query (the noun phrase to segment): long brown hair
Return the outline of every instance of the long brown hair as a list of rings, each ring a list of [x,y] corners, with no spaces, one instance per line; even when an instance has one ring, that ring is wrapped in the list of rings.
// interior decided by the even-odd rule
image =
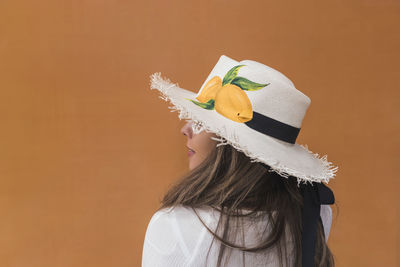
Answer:
[[[221,215],[217,225],[217,230],[213,231],[199,218],[203,224],[213,236],[213,241],[218,238],[220,245],[217,267],[221,266],[224,256],[227,257],[227,249],[239,249],[244,252],[266,252],[275,247],[279,255],[280,266],[288,266],[287,242],[283,242],[289,233],[293,247],[292,255],[294,262],[294,266],[301,266],[301,212],[303,199],[299,190],[296,178],[292,176],[288,178],[281,177],[277,173],[269,171],[259,163],[253,162],[246,155],[229,145],[225,144],[217,147],[211,151],[209,157],[196,167],[187,173],[173,185],[163,197],[160,209],[181,205],[191,207],[196,212],[194,208],[211,207],[219,211]],[[257,219],[260,212],[264,212],[271,223],[270,233],[258,246],[249,248],[234,244],[231,240],[236,240],[236,237],[227,234],[237,235],[239,233],[228,231],[234,220],[242,217]],[[318,225],[315,259],[315,266],[334,267],[334,258],[325,241],[323,226],[320,219]],[[249,211],[244,215],[243,210]]]

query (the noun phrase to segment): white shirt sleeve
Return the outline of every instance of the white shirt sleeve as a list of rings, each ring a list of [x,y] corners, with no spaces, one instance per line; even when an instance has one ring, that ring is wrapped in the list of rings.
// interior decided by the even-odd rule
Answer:
[[[149,223],[146,231],[142,254],[142,267],[176,267],[185,266],[186,260],[187,262],[188,253],[183,246],[183,243],[181,239],[181,234],[177,231],[175,214],[170,209],[163,209],[156,212],[152,217]]]
[[[332,223],[332,210],[330,206],[328,205],[321,205],[321,208],[320,213],[322,221],[324,228],[325,238],[327,243]]]

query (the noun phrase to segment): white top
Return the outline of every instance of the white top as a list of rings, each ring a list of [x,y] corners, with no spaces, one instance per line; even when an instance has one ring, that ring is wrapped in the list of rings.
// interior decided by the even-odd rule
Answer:
[[[191,208],[180,205],[173,208],[163,209],[155,213],[152,217],[147,228],[144,243],[142,257],[142,267],[185,267],[189,266],[193,267],[216,266],[218,255],[220,242],[215,239],[210,251],[206,266],[206,257],[213,237],[203,225]],[[228,266],[243,266],[245,261],[245,266],[278,266],[278,262],[277,253],[260,253],[242,252],[238,250],[232,250],[229,260]],[[250,222],[244,221],[247,226],[242,228],[244,231],[244,246],[249,247],[257,244],[262,230],[268,220],[263,220],[258,223],[250,225]],[[205,208],[201,209],[195,209],[204,222],[208,226],[214,231],[219,217],[219,212],[211,208]],[[329,236],[332,220],[332,211],[329,205],[321,205],[321,216],[327,241]],[[236,243],[243,245],[239,239]],[[291,242],[288,239],[289,250]]]

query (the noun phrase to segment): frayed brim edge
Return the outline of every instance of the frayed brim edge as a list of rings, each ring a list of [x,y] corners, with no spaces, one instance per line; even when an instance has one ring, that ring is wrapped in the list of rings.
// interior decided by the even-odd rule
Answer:
[[[218,142],[217,146],[229,144],[239,151],[243,152],[247,156],[251,159],[251,162],[260,162],[266,164],[271,167],[270,172],[276,172],[281,176],[287,178],[290,176],[296,176],[299,186],[300,182],[306,183],[319,182],[319,183],[323,181],[328,184],[330,179],[334,179],[335,174],[338,170],[338,166],[335,166],[327,160],[327,155],[322,156],[309,150],[307,145],[298,144],[319,161],[323,168],[323,173],[318,176],[311,176],[295,170],[279,163],[275,159],[265,158],[247,149],[246,145],[238,143],[235,138],[228,134],[224,127],[213,127],[200,119],[191,111],[177,103],[173,97],[170,91],[172,88],[176,87],[180,89],[178,83],[173,83],[167,78],[162,78],[160,72],[157,72],[150,75],[150,89],[157,89],[161,94],[158,96],[165,101],[169,101],[172,105],[168,107],[172,111],[170,112],[178,111],[178,116],[180,120],[185,119],[193,121],[193,129],[195,133],[203,131],[215,133],[217,135],[222,138],[211,138]]]

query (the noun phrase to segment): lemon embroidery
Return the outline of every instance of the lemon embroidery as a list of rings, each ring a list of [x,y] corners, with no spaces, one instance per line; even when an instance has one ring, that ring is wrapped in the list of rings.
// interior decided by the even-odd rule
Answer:
[[[244,91],[253,91],[260,90],[271,83],[263,84],[253,82],[243,77],[237,76],[239,69],[246,65],[237,65],[230,69],[226,74],[222,80],[219,76],[215,76],[208,81],[205,85],[199,96],[195,97],[198,100],[186,99],[201,107],[208,110],[215,110],[220,114],[229,119],[234,121],[243,123],[251,120],[253,116],[253,112],[251,103],[247,95]]]
[[[235,85],[231,84],[227,84],[220,89],[216,95],[215,110],[222,115],[234,121],[241,122],[245,122],[251,120],[253,115],[252,106],[249,99],[244,91],[239,87]]]
[[[220,77],[219,76],[215,76],[207,82],[203,89],[201,93],[196,99],[202,103],[208,102],[209,100],[214,99],[216,94],[222,87],[222,81]]]

